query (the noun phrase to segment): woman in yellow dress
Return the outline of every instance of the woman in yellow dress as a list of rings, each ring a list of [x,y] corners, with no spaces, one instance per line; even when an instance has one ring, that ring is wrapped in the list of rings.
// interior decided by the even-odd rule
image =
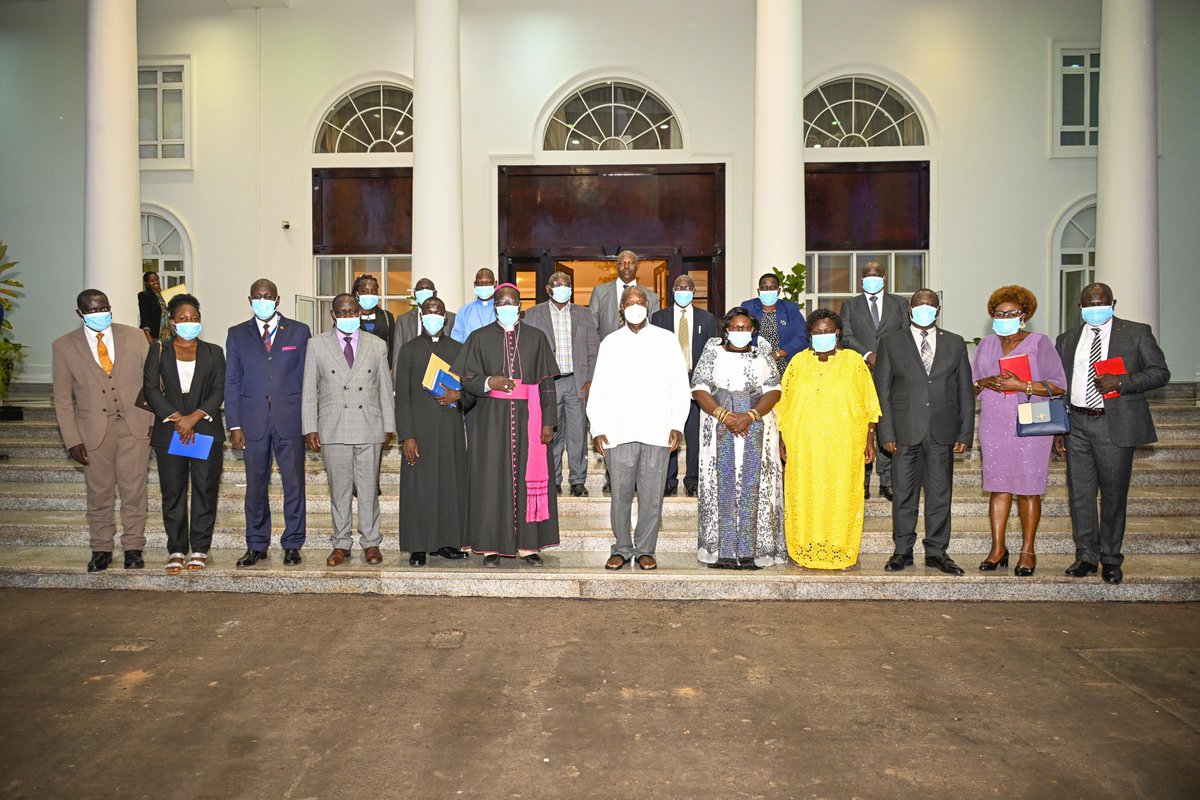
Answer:
[[[816,309],[806,320],[812,348],[793,357],[782,382],[782,398],[775,408],[781,433],[781,453],[785,459],[785,531],[789,556],[802,567],[821,569],[843,569],[854,565],[859,557],[865,505],[861,485],[862,466],[875,460],[875,428],[881,412],[871,375],[860,354],[838,347],[842,331],[841,317],[827,309]]]

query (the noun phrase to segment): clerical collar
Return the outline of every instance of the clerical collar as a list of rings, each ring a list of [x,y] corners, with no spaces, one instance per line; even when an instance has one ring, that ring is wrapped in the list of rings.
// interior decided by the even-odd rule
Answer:
[[[366,314],[360,315],[360,319],[370,320],[374,320],[376,317],[375,312],[370,314]]]

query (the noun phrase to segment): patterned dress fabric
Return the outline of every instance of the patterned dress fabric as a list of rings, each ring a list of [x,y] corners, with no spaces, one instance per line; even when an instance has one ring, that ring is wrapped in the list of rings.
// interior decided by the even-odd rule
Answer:
[[[785,478],[788,489],[785,505],[785,526],[789,556],[800,566],[819,569],[843,569],[854,565],[859,557],[864,516],[862,477],[869,424],[879,421],[881,411],[872,378],[860,355],[852,351],[838,350],[824,363],[810,350],[797,354],[784,374],[782,399],[775,409],[787,451]]]
[[[698,558],[702,563],[751,559],[759,567],[786,563],[787,551],[783,531],[782,469],[778,445],[778,430],[774,410],[750,426],[746,437],[734,436],[711,415],[703,414],[699,439],[699,527]],[[708,391],[723,408],[740,413],[750,411],[765,393],[780,389],[778,373],[766,350],[752,348],[747,353],[726,351],[719,338],[708,341],[693,374],[692,389]]]
[[[759,338],[766,341],[769,345],[769,349],[765,350],[768,355],[779,350],[780,344],[780,339],[777,315],[776,311],[764,312],[760,320]]]

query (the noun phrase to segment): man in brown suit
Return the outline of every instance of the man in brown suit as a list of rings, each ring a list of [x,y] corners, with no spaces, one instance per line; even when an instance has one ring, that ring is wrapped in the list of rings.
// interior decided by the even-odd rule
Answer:
[[[82,329],[66,334],[53,342],[53,399],[59,430],[72,458],[83,466],[87,493],[87,512],[92,556],[87,568],[89,572],[105,570],[111,562],[116,528],[114,514],[116,489],[120,487],[122,535],[125,569],[142,568],[147,510],[147,471],[150,448],[149,435],[154,415],[134,405],[143,384],[143,367],[148,350],[147,340],[139,329],[111,322],[111,306],[105,293],[90,288],[77,296],[77,314],[84,324]]]

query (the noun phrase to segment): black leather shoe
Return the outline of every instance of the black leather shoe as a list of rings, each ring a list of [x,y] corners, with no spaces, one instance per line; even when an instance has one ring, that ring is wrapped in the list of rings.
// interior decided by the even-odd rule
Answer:
[[[124,569],[140,569],[144,568],[143,554],[141,550],[124,551]]]
[[[242,568],[252,566],[259,561],[264,561],[268,559],[268,553],[265,551],[256,551],[248,548],[243,555],[236,561],[236,568]]]
[[[689,485],[685,485],[685,493],[687,497],[696,497],[698,493],[697,486]]]
[[[678,496],[678,486],[664,488],[663,497],[674,496]]]
[[[556,495],[562,496],[562,489],[561,484],[556,484]]]
[[[490,555],[486,555],[483,560],[483,565],[486,567],[490,567],[494,568],[499,566],[499,555],[495,554]]]
[[[1097,564],[1081,560],[1077,560],[1064,571],[1066,575],[1074,577],[1085,577],[1088,575],[1096,573],[1097,569]]]
[[[602,493],[607,496],[607,495],[611,495],[611,484],[609,479],[606,475],[606,478],[602,488]]]
[[[536,553],[523,556],[523,559],[528,566],[539,567],[544,566],[544,562],[540,555]]]
[[[415,551],[411,553],[409,560],[409,565],[415,567],[424,566],[427,561],[427,557],[426,552],[419,551]]]
[[[871,495],[870,492],[869,487],[865,487],[864,490],[864,500],[869,500]]]
[[[87,566],[88,573],[106,570],[112,561],[112,556],[111,552],[92,551],[92,556]]]
[[[894,493],[892,487],[888,486],[880,487],[880,493],[883,498],[890,502],[894,501]]]
[[[586,487],[582,484],[572,484],[570,487],[571,495],[577,497],[588,497],[589,493]]]
[[[285,549],[282,565],[289,566],[299,565],[302,561],[300,549],[298,548]]]
[[[958,576],[964,575],[964,570],[960,567],[946,554],[932,556],[925,556],[925,567],[933,567],[947,574]]]
[[[446,559],[455,560],[459,560],[468,558],[468,554],[460,549],[449,547],[444,547],[435,551],[436,555]]]
[[[1123,573],[1121,567],[1118,565],[1103,564],[1101,571],[1103,581],[1110,584],[1116,585],[1121,583],[1123,579]]]
[[[900,571],[910,566],[914,566],[914,558],[911,550],[901,553],[895,553],[885,562],[884,571]]]

